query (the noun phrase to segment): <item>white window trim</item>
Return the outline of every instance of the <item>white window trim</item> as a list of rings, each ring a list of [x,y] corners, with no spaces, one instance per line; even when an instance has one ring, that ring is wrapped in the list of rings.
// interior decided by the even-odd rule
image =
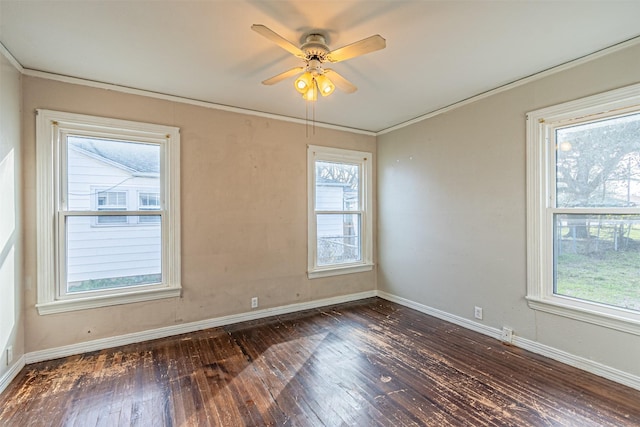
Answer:
[[[308,215],[308,275],[310,279],[369,271],[373,270],[373,227],[372,164],[373,158],[371,153],[337,148],[309,145],[307,150]],[[316,262],[317,242],[316,230],[315,193],[316,188],[315,181],[315,160],[324,160],[359,164],[361,168],[360,195],[362,201],[361,236],[361,262],[326,266],[318,266]]]
[[[527,299],[530,308],[617,330],[640,335],[640,312],[553,294],[553,197],[555,149],[553,130],[557,127],[593,119],[619,115],[627,111],[637,111],[640,107],[640,83],[627,87],[534,111],[527,114],[526,152],[527,156]],[[621,213],[640,213],[638,208],[621,209]],[[618,210],[613,208],[605,211],[612,212]]]
[[[37,308],[40,315],[181,296],[180,223],[180,136],[178,128],[166,126],[39,109],[36,122],[36,155],[37,177],[36,188],[37,208]],[[134,287],[107,294],[101,292],[80,294],[72,299],[60,298],[56,282],[59,276],[59,258],[60,246],[57,237],[58,205],[61,178],[57,166],[60,160],[59,145],[60,134],[69,130],[92,136],[110,137],[134,141],[161,144],[164,148],[161,158],[161,190],[163,207],[167,215],[163,216],[162,251],[162,271],[163,283],[158,285]],[[127,215],[147,214],[149,212],[126,211]]]

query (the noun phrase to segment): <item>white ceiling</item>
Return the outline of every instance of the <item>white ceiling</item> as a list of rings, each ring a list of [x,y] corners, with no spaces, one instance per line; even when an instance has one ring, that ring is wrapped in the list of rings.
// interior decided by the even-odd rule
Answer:
[[[322,29],[329,35],[328,45],[333,49],[378,33],[388,41],[386,49],[331,66],[360,89],[351,95],[336,91],[329,97],[319,99],[315,106],[315,121],[375,132],[379,131],[508,83],[589,54],[640,35],[640,0],[562,1],[405,1],[395,0],[321,1],[299,0],[275,1],[244,0],[216,1],[64,1],[0,0],[0,42],[24,68],[268,113],[305,119],[306,106],[289,79],[272,86],[263,86],[260,81],[303,63],[250,29],[251,24],[263,24],[299,46],[302,35],[312,29]]]

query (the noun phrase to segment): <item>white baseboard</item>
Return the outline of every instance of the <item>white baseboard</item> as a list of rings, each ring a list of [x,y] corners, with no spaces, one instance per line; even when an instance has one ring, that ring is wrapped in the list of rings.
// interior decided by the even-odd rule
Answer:
[[[26,364],[48,360],[135,343],[216,327],[327,306],[378,296],[382,298],[499,340],[502,332],[498,329],[491,327],[382,291],[368,291],[365,292],[270,308],[183,324],[96,340],[28,353],[0,378],[0,392],[4,389]],[[619,370],[522,337],[514,336],[513,345],[633,388],[640,391],[640,377]]]
[[[95,340],[27,353],[24,358],[27,364],[48,360],[135,343],[187,333],[205,329],[227,325],[306,310],[368,298],[376,296],[376,291],[368,291],[359,293],[346,295],[271,308],[262,309],[244,313],[165,327],[144,331]]]
[[[548,357],[552,359],[616,382],[640,391],[640,377],[585,358],[577,356],[555,348],[541,344],[535,341],[515,336],[514,335],[513,345],[535,353]]]
[[[0,393],[2,393],[11,382],[19,373],[25,366],[26,363],[23,355],[17,362],[12,365],[9,370],[4,373],[0,378]]]
[[[576,356],[566,352],[522,337],[514,336],[512,344],[518,347],[594,374],[638,390],[640,390],[640,377],[582,357]],[[499,329],[487,326],[410,300],[381,291],[375,292],[379,297],[449,322],[500,340],[501,333]]]
[[[497,329],[442,311],[413,301],[381,291],[377,291],[377,296],[386,300],[397,303],[406,307],[414,309],[421,312],[463,327],[492,337],[498,339],[501,337],[501,331]]]

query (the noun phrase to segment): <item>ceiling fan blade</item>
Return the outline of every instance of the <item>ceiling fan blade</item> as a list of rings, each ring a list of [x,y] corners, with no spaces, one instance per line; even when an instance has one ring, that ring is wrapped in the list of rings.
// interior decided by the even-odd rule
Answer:
[[[369,37],[332,51],[327,56],[327,60],[333,63],[342,61],[366,54],[386,47],[386,40],[379,35],[374,35]]]
[[[350,82],[332,69],[327,69],[323,72],[335,86],[344,92],[348,93],[352,93],[356,91],[357,87]]]
[[[263,81],[262,80],[262,84],[267,85],[272,85],[277,83],[283,80],[293,76],[304,71],[305,67],[296,67],[289,70],[272,77]]]
[[[294,55],[300,58],[305,58],[305,54],[296,46],[273,31],[264,25],[258,24],[251,25],[251,29],[263,36]]]

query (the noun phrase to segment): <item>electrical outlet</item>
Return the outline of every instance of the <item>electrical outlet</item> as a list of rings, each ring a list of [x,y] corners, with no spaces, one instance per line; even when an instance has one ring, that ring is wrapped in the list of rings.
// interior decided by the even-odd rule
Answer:
[[[258,306],[258,297],[252,297],[251,300],[251,308],[257,308]]]
[[[9,346],[6,350],[6,362],[7,366],[10,365],[13,360],[13,350],[12,346]]]
[[[507,327],[503,327],[502,329],[501,336],[501,341],[507,344],[511,344],[513,340],[513,331],[512,329]]]
[[[483,318],[483,310],[481,307],[475,306],[474,311],[474,317],[477,319],[482,320]]]

